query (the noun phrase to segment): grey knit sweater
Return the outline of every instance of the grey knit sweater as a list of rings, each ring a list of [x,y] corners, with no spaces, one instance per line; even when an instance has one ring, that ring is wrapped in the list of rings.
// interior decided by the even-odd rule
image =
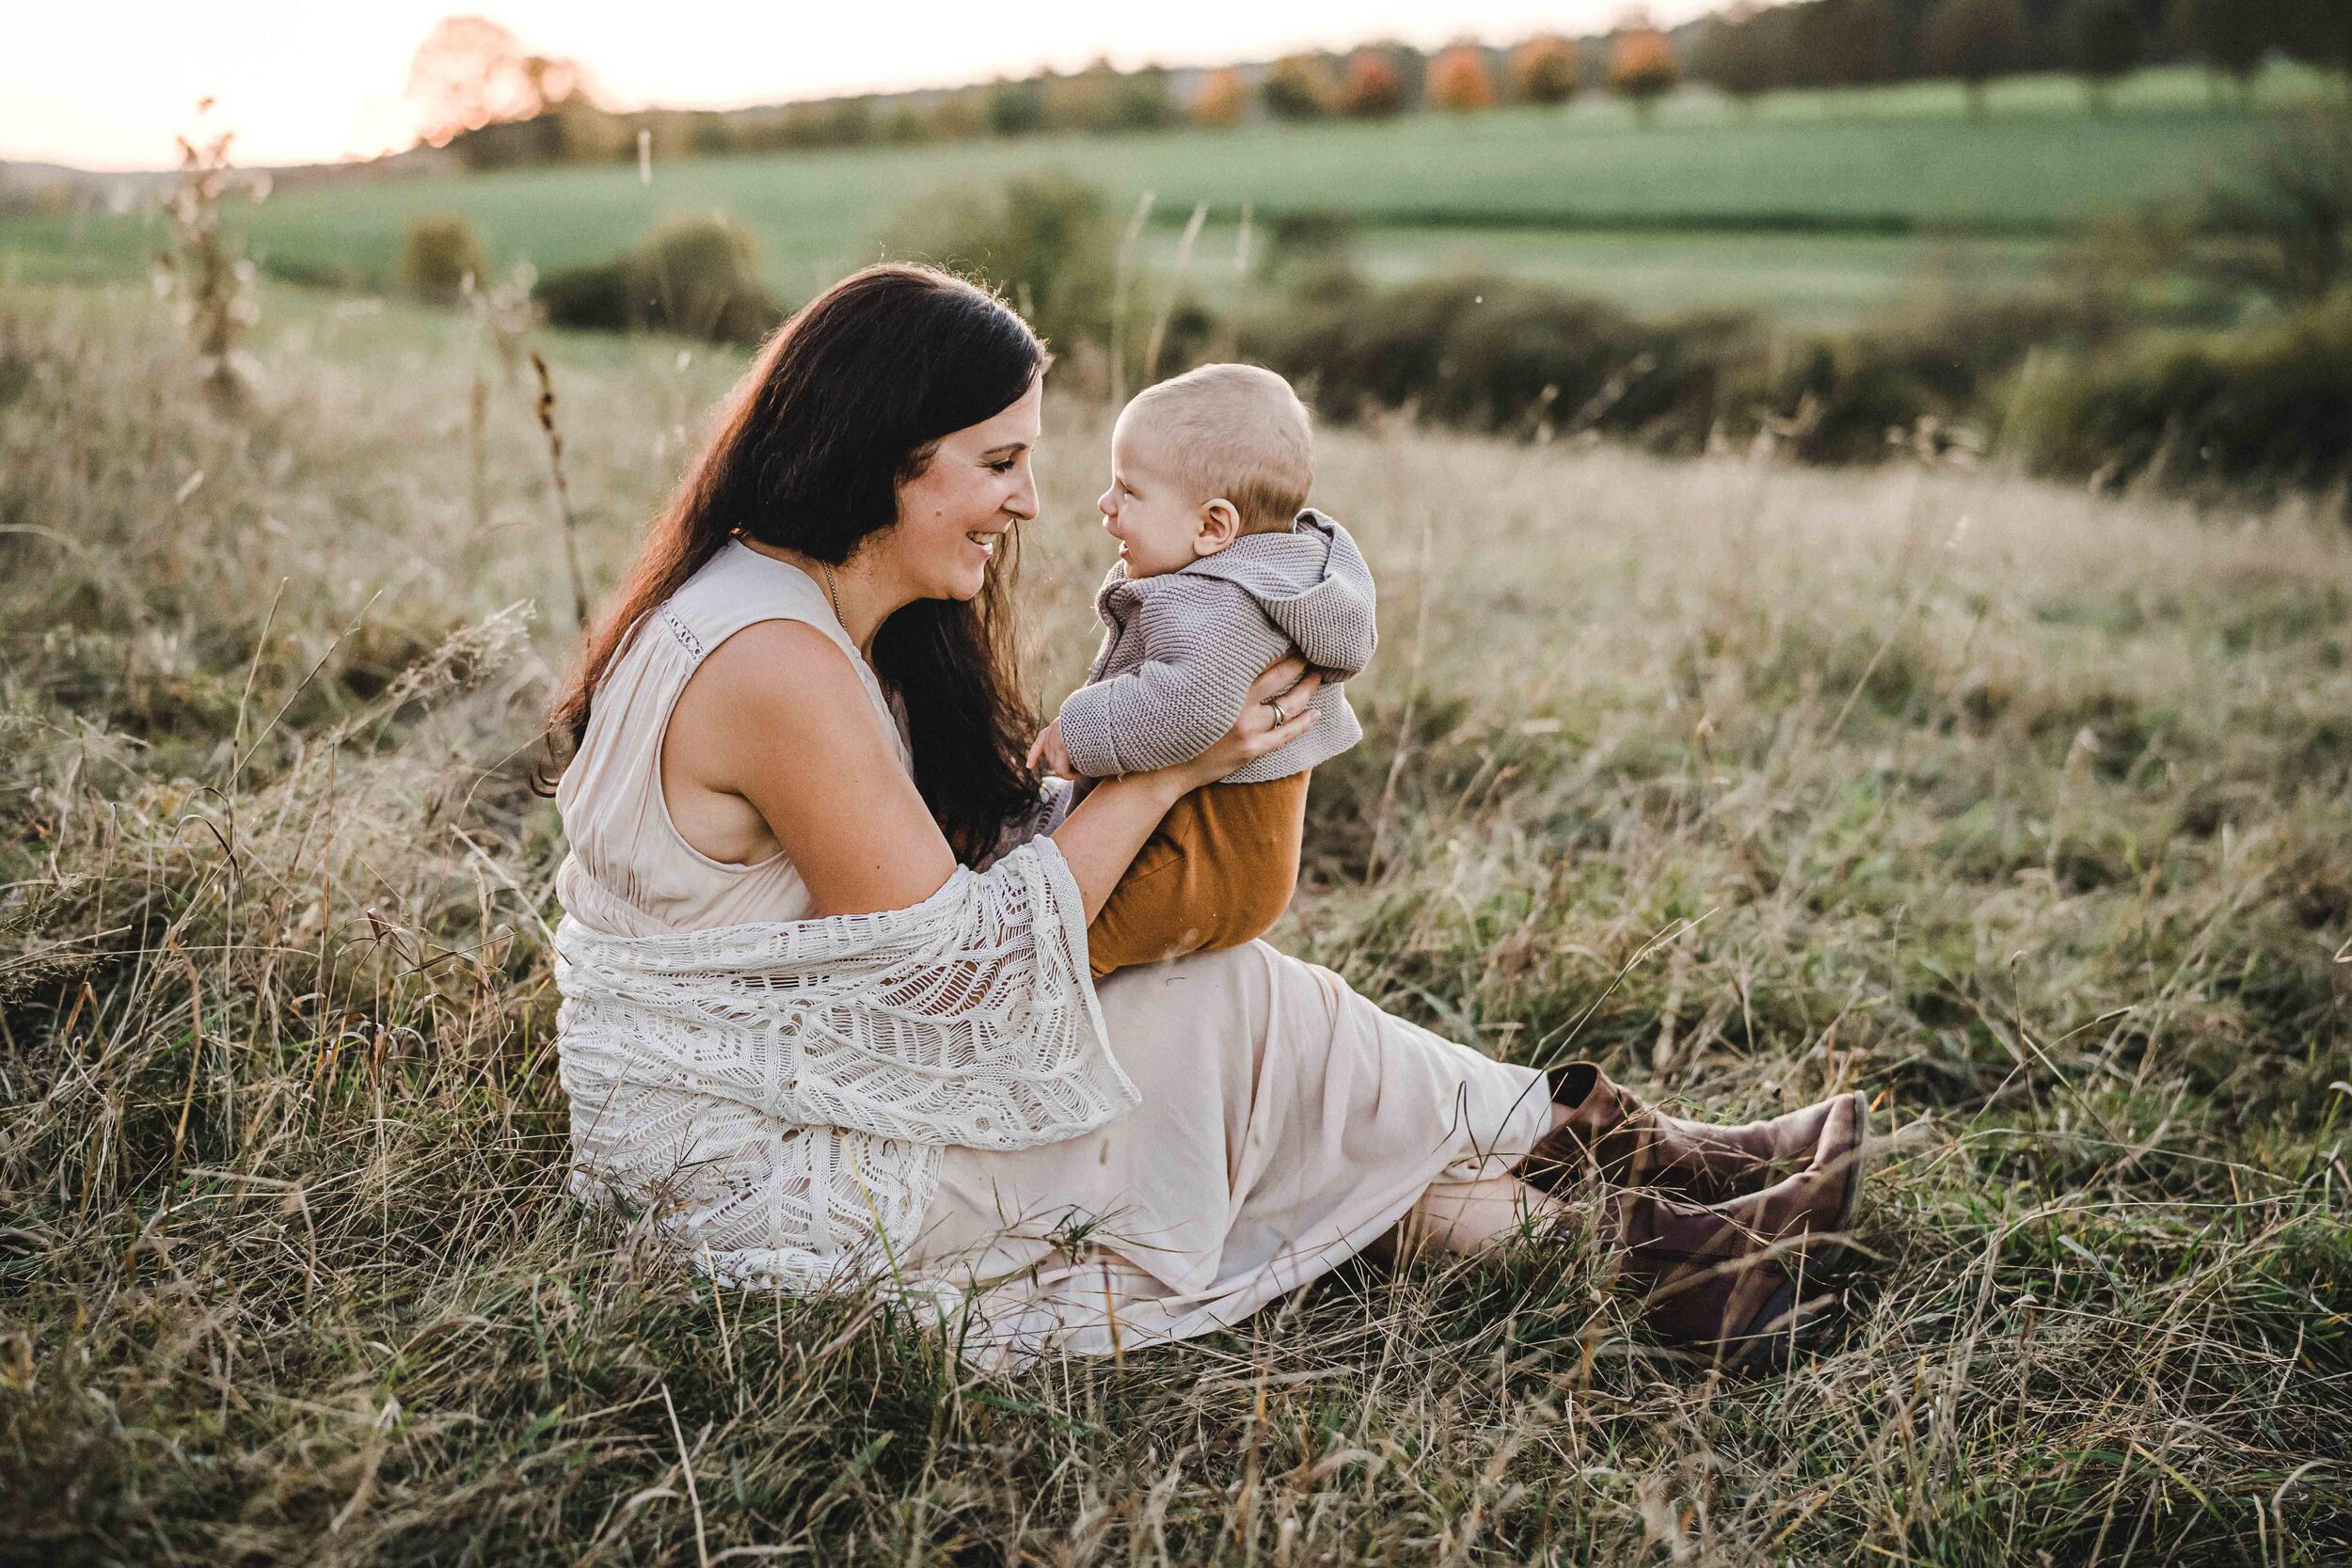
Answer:
[[[1075,770],[1089,779],[1150,770],[1191,760],[1227,734],[1239,715],[1249,686],[1267,665],[1294,646],[1326,679],[1312,704],[1320,717],[1303,736],[1229,775],[1223,783],[1263,783],[1304,771],[1351,747],[1363,733],[1340,684],[1366,667],[1375,644],[1375,584],[1350,534],[1337,522],[1309,508],[1287,532],[1243,535],[1219,552],[1172,573],[1132,581],[1116,563],[1098,592],[1095,607],[1107,631],[1086,685],[1067,698],[1058,715],[1062,738]]]

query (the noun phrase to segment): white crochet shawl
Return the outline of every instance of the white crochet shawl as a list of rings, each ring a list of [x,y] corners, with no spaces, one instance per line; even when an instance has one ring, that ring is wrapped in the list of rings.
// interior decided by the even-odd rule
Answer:
[[[572,1109],[576,1192],[645,1214],[723,1282],[803,1291],[895,1274],[894,1255],[915,1232],[934,1193],[945,1145],[1010,1150],[1081,1135],[1136,1105],[1138,1092],[1110,1053],[1089,971],[1082,896],[1057,845],[1038,836],[979,872],[960,867],[931,897],[900,911],[620,939],[564,917],[555,934],[561,1074]]]

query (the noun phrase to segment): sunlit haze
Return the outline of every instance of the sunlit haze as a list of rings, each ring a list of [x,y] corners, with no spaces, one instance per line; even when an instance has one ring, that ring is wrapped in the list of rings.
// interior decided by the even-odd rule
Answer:
[[[837,93],[950,85],[1053,67],[1069,71],[1106,55],[1119,66],[1216,64],[1394,37],[1428,47],[1465,34],[1496,43],[1547,29],[1577,34],[1600,30],[1629,11],[1622,0],[1454,0],[1435,6],[1411,0],[1194,0],[1151,8],[1058,0],[1025,5],[953,5],[924,0],[885,5],[772,5],[681,0],[655,6],[594,4],[575,0],[505,0],[475,8],[513,30],[531,50],[577,59],[609,105],[730,106]],[[0,159],[56,162],[90,168],[161,167],[172,160],[172,135],[190,126],[198,99],[217,99],[217,123],[236,132],[240,162],[284,163],[365,156],[411,145],[416,128],[404,93],[409,58],[437,20],[464,6],[416,0],[326,6],[312,0],[231,0],[213,7],[133,0],[123,3],[16,8],[0,56]],[[1668,24],[1711,9],[1708,0],[1670,0],[1646,11]]]

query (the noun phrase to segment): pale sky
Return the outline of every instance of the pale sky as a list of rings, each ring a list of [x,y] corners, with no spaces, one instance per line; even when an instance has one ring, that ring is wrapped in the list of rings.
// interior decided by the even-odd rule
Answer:
[[[172,135],[190,126],[198,99],[213,95],[218,126],[236,131],[239,162],[275,164],[369,155],[411,145],[414,128],[403,96],[409,58],[435,23],[454,9],[490,16],[536,52],[579,59],[609,103],[727,106],[1023,75],[1043,65],[1073,70],[1104,54],[1121,67],[1220,63],[1396,36],[1427,47],[1465,34],[1497,43],[1548,29],[1575,35],[1601,30],[1630,9],[1624,0],[1170,0],[1156,5],[1072,0],[981,5],[922,0],[643,0],[626,5],[598,0],[11,0],[0,27],[0,159],[54,162],[89,168],[156,168],[173,162]],[[1712,8],[1711,0],[1654,0],[1647,12],[1667,24]]]

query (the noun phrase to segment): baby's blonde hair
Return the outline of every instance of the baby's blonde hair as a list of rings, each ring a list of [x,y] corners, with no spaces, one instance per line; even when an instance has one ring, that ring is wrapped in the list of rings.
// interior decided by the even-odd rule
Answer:
[[[1222,497],[1235,506],[1243,532],[1287,531],[1306,503],[1313,476],[1311,424],[1308,411],[1284,377],[1262,367],[1233,363],[1209,364],[1143,389],[1128,404],[1121,420],[1149,419],[1164,441],[1161,453],[1199,501]]]

